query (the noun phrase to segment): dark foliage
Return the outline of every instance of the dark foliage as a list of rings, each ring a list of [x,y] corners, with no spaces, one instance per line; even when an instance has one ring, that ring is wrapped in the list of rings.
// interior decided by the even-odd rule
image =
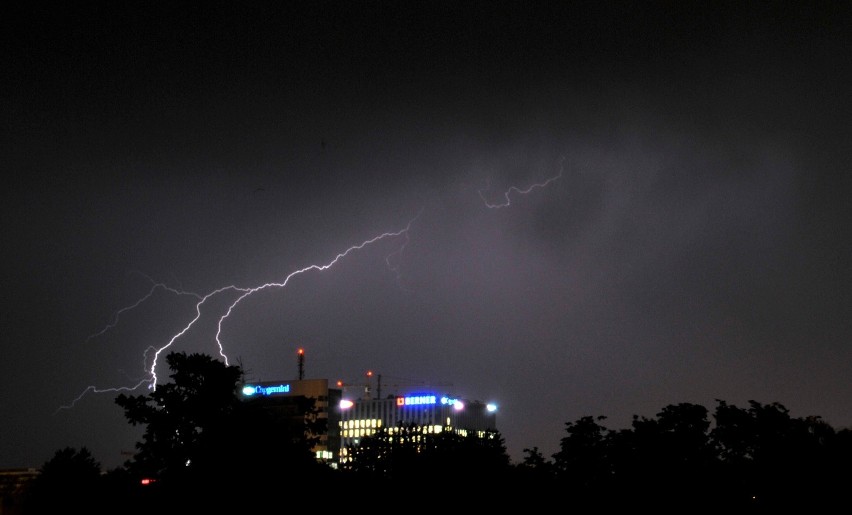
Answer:
[[[509,474],[510,462],[502,436],[496,431],[487,432],[482,436],[470,433],[462,435],[450,430],[432,433],[423,430],[414,425],[401,425],[393,428],[381,428],[372,435],[362,438],[360,444],[346,449],[353,460],[342,465],[343,470],[350,473],[356,473],[370,481],[407,482],[438,478],[446,482],[499,480]]]
[[[132,499],[133,491],[130,480],[125,471],[120,469],[106,473],[102,472],[100,463],[96,461],[86,446],[79,449],[69,447],[56,451],[52,458],[42,465],[38,475],[27,488],[20,512],[28,514],[81,513],[100,514],[115,513],[116,509]]]
[[[784,510],[826,508],[852,499],[843,487],[851,478],[850,430],[836,431],[818,417],[792,418],[785,407],[777,402],[766,406],[751,400],[749,409],[741,409],[719,400],[714,416],[715,426],[708,418],[708,409],[689,403],[667,406],[654,418],[634,416],[630,429],[609,430],[597,423],[606,417],[585,417],[566,425],[567,436],[561,440],[560,450],[553,455],[556,485],[543,495],[561,499],[566,493],[576,505],[606,509],[646,508],[657,512],[674,513],[728,510],[764,513]]]
[[[706,407],[688,403],[665,406],[653,419],[635,415],[629,428],[614,430],[604,427],[605,416],[586,416],[565,424],[566,435],[560,441],[559,450],[548,460],[537,448],[525,449],[525,459],[517,465],[510,462],[502,436],[496,431],[475,435],[446,431],[431,433],[413,425],[380,429],[346,451],[351,459],[336,470],[317,462],[310,450],[315,436],[325,429],[312,399],[294,397],[284,410],[240,399],[241,370],[204,355],[167,355],[172,381],[143,396],[119,395],[116,399],[130,423],[146,426],[135,456],[122,468],[104,473],[87,449],[61,449],[40,471],[25,493],[22,513],[83,512],[87,513],[214,512],[263,509],[272,501],[294,508],[309,507],[335,490],[372,489],[391,502],[417,499],[410,492],[455,495],[456,505],[479,510],[500,508],[519,502],[528,510],[558,506],[581,510],[650,510],[656,513],[697,513],[715,511],[760,513],[824,509],[850,502],[848,488],[852,475],[852,429],[835,430],[818,417],[792,418],[784,405],[751,402],[745,410],[719,400],[712,417]]]
[[[206,355],[173,353],[167,356],[172,382],[160,386],[146,396],[117,396],[116,403],[124,409],[130,423],[146,425],[142,440],[136,446],[138,453],[125,464],[128,472],[140,480],[152,480],[145,488],[148,504],[162,503],[199,509],[201,502],[212,502],[212,508],[246,507],[269,491],[280,492],[283,485],[291,489],[306,489],[326,474],[326,467],[317,463],[310,450],[314,442],[310,435],[322,431],[312,399],[297,398],[292,411],[283,416],[280,412],[240,399],[238,391],[242,374],[240,367],[226,365]]]

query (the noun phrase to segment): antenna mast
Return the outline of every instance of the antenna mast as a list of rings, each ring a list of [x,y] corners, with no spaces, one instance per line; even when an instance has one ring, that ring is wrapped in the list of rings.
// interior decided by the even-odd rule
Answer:
[[[369,370],[366,373],[366,382],[364,392],[364,399],[369,400],[371,399],[371,378],[373,374],[373,372]]]

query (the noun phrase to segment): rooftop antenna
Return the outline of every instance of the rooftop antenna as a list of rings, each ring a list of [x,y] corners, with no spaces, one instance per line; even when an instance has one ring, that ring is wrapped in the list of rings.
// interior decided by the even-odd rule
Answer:
[[[371,384],[370,379],[373,373],[369,369],[366,373],[366,383],[364,393],[365,391],[364,399],[369,400],[371,399]]]
[[[297,352],[298,358],[298,379],[303,381],[304,377],[304,350],[300,347]]]

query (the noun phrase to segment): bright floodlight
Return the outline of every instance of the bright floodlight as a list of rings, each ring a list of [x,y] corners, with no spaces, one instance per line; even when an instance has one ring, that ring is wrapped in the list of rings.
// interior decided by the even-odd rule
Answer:
[[[488,403],[486,406],[487,411],[490,412],[494,412],[498,409],[497,408],[496,404],[492,403]]]

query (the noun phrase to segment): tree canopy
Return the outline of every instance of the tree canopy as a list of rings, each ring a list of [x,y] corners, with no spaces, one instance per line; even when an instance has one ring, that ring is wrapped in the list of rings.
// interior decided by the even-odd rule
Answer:
[[[242,381],[242,372],[239,366],[229,366],[207,355],[199,354],[171,353],[165,358],[171,372],[171,382],[161,385],[146,395],[135,396],[119,395],[115,402],[123,408],[129,423],[145,425],[142,441],[136,444],[137,453],[126,464],[127,469],[137,477],[156,481],[156,488],[172,499],[192,499],[216,491],[222,495],[239,495],[280,484],[304,486],[324,472],[324,467],[317,463],[311,451],[313,441],[309,435],[318,432],[313,399],[299,398],[297,416],[282,416],[274,411],[241,399],[239,392]]]
[[[552,457],[545,457],[537,447],[525,450],[526,458],[519,465],[510,462],[502,435],[497,430],[477,434],[445,430],[436,432],[413,425],[381,428],[345,450],[347,458],[337,471],[316,460],[310,449],[325,428],[312,399],[294,396],[283,411],[272,404],[241,399],[242,370],[203,354],[170,353],[166,358],[171,380],[140,396],[119,395],[115,400],[131,424],[145,427],[135,455],[121,468],[105,474],[88,449],[61,448],[43,467],[26,494],[27,513],[50,513],[77,507],[91,513],[109,512],[144,513],[165,504],[186,510],[262,507],[271,499],[296,503],[339,486],[380,485],[396,488],[405,482],[453,487],[487,484],[497,490],[496,507],[511,499],[548,506],[553,500],[577,508],[615,509],[652,508],[659,512],[686,512],[723,509],[765,511],[823,507],[850,500],[846,490],[852,475],[852,429],[836,430],[817,416],[794,418],[781,403],[762,404],[752,400],[745,409],[718,400],[714,411],[693,403],[670,404],[652,417],[634,415],[630,428],[607,429],[605,416],[585,416],[565,424],[565,434]]]

